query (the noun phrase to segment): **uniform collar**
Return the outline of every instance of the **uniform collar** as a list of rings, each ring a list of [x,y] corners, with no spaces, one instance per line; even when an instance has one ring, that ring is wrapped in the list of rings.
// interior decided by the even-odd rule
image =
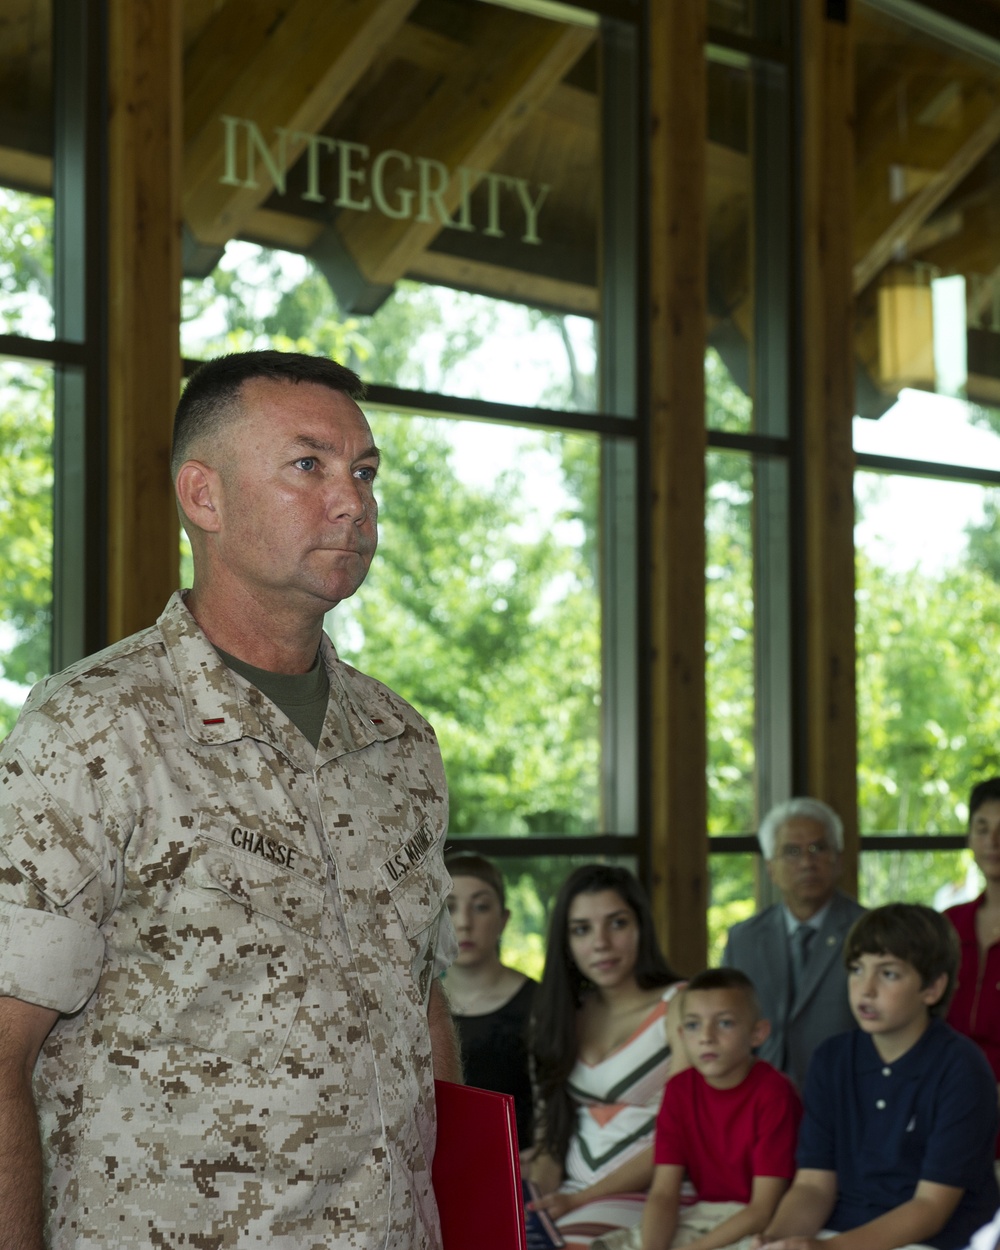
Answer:
[[[331,759],[379,741],[390,740],[402,733],[405,725],[389,701],[388,691],[341,663],[329,638],[324,633],[319,650],[330,679],[331,694],[318,750],[313,758],[310,745],[279,709],[255,687],[227,667],[185,605],[182,592],[174,592],[157,623],[182,702],[185,729],[192,740],[205,745],[222,745],[248,737],[267,742],[291,758],[300,759],[308,748],[310,766],[318,766]]]

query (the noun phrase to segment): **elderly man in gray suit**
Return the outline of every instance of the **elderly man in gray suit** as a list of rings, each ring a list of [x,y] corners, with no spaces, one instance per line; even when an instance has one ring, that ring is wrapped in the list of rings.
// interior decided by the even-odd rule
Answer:
[[[760,1056],[788,1074],[801,1089],[812,1050],[827,1037],[855,1026],[849,1007],[842,949],[847,931],[865,909],[836,888],[840,876],[844,826],[838,815],[826,804],[813,798],[793,798],[768,811],[757,834],[770,877],[783,900],[730,929],[723,964],[741,969],[755,983],[764,1016],[771,1021],[771,1033],[760,1049]]]

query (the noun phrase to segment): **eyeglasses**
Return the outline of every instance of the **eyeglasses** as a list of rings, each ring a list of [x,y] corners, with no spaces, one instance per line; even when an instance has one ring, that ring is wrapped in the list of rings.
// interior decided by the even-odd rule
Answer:
[[[834,853],[828,844],[824,842],[813,842],[804,847],[794,843],[784,845],[778,853],[779,857],[788,862],[796,862],[806,856],[812,859],[829,856]]]

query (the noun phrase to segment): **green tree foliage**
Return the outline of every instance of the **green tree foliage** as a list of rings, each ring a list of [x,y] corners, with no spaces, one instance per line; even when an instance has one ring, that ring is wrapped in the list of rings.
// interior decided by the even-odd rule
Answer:
[[[710,835],[751,832],[756,826],[754,803],[754,625],[752,526],[753,477],[751,456],[733,452],[710,452],[706,466],[706,669],[708,776],[708,826]],[[755,859],[752,855],[710,855],[711,886],[708,925],[710,963],[719,961],[729,927],[755,911]],[[733,382],[719,354],[710,350],[706,358],[706,396],[708,425],[713,428],[749,430],[751,423],[751,401]]]
[[[52,333],[52,225],[53,215],[51,199],[16,192],[0,187],[0,326],[5,333],[46,336]]]
[[[490,486],[475,486],[461,480],[447,422],[375,412],[370,417],[384,459],[379,478],[381,547],[364,589],[330,615],[332,628],[343,657],[373,672],[412,701],[436,725],[448,769],[453,833],[507,834],[591,832],[596,830],[600,689],[597,596],[589,570],[577,546],[560,539],[559,528],[542,526],[516,467],[500,472]]]
[[[52,373],[46,367],[6,363],[0,376],[0,553],[0,678],[26,686],[48,673],[50,664],[52,529]],[[16,718],[16,709],[10,702],[0,701],[0,736],[6,734]]]

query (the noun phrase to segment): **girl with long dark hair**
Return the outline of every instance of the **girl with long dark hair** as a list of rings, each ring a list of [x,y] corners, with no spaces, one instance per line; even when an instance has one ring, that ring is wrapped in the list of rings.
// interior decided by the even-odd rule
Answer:
[[[535,1000],[532,1040],[538,1129],[531,1175],[543,1193],[536,1206],[548,1210],[570,1247],[581,1248],[609,1230],[637,1225],[652,1174],[653,1127],[668,1074],[688,1065],[679,1043],[674,999],[680,981],[659,951],[648,901],[637,879],[625,869],[594,863],[575,870],[563,884],[552,912],[545,969]]]

